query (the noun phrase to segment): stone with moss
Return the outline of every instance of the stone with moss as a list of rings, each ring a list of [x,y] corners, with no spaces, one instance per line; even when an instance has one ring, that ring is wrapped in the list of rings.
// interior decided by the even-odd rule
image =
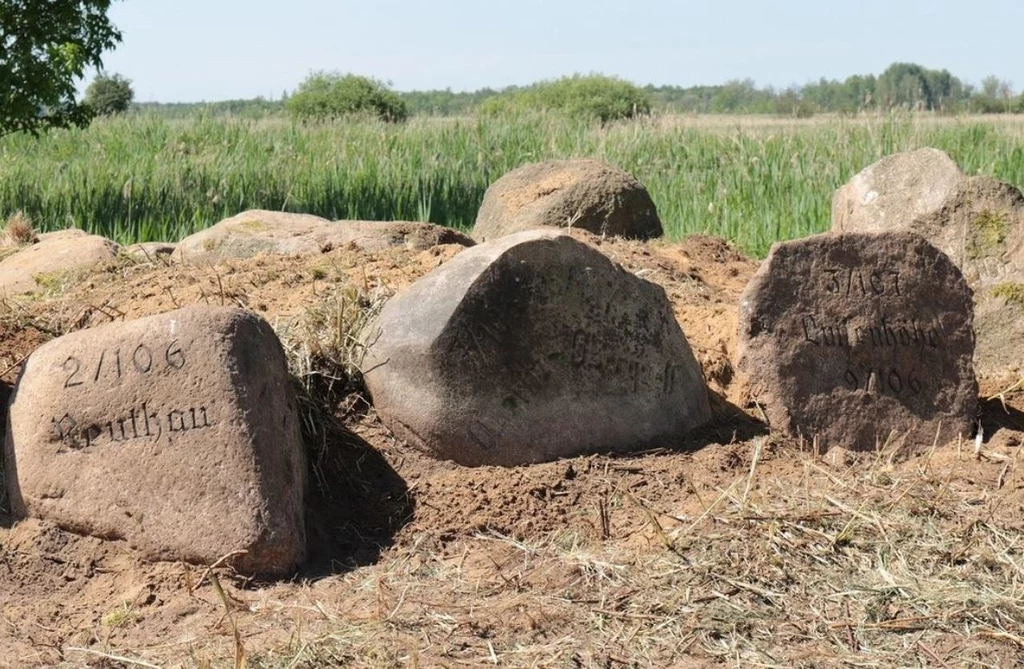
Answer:
[[[999,376],[1019,370],[1017,344],[1024,335],[1024,313],[1007,311],[1007,307],[1014,304],[1007,286],[1024,283],[1024,196],[1017,187],[987,176],[967,176],[945,152],[930,147],[887,157],[865,168],[834,194],[831,230],[844,233],[903,231],[915,232],[947,254],[961,270],[975,292],[977,343],[975,363],[980,376]]]

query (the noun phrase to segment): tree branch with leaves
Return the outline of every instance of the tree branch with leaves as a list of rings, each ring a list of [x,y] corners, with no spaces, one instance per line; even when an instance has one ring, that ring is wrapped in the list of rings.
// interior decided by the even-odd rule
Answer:
[[[76,81],[82,78],[88,67],[102,68],[102,54],[121,41],[121,33],[110,22],[107,15],[112,0],[0,0],[0,136],[20,131],[36,135],[48,129],[87,125],[94,113],[88,106],[76,100]]]

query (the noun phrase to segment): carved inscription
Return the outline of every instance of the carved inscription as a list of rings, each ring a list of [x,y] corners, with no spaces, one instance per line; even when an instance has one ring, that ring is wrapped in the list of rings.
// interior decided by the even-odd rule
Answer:
[[[866,346],[871,348],[908,347],[923,349],[927,347],[938,348],[943,340],[941,326],[937,323],[931,324],[921,323],[915,317],[908,320],[882,317],[876,322],[863,325],[854,325],[848,321],[839,323],[831,322],[823,323],[814,315],[806,314],[800,320],[804,340],[816,346],[835,347]]]
[[[53,439],[61,444],[62,451],[80,450],[104,444],[142,442],[154,443],[164,439],[172,439],[174,435],[207,429],[216,425],[206,404],[181,408],[155,408],[150,402],[144,401],[140,404],[117,412],[115,416],[102,420],[87,420],[67,412],[51,419]],[[179,372],[186,367],[186,355],[177,339],[164,346],[152,346],[142,342],[135,346],[100,350],[96,356],[68,356],[62,363],[63,387],[74,393],[85,387],[111,385],[130,375],[146,376],[159,371]]]
[[[854,315],[838,318],[808,312],[800,317],[798,330],[793,334],[814,347],[824,349],[846,349],[849,356],[854,351],[868,351],[874,356],[906,347],[920,351],[943,348],[945,337],[941,323],[911,315],[899,314],[907,285],[901,282],[901,271],[890,269],[870,269],[859,267],[826,267],[813,281],[830,295],[875,301],[881,313],[894,312],[900,315],[881,315],[873,319]],[[901,397],[921,394],[926,385],[917,369],[905,369],[883,364],[860,364],[851,362],[841,379],[836,379],[837,385],[871,394],[885,394]],[[855,301],[850,308],[857,310]]]
[[[676,392],[678,380],[682,372],[682,366],[670,360],[663,365],[652,365],[640,358],[621,353],[606,345],[593,332],[580,328],[573,332],[569,341],[570,361],[574,368],[593,370],[611,379],[618,380],[627,392],[651,391],[667,395]]]
[[[900,283],[900,272],[896,270],[885,270],[879,269],[869,270],[858,268],[825,268],[824,272],[827,292],[847,296],[854,296],[858,295],[870,297],[895,296],[901,296]]]
[[[155,354],[154,349],[144,344],[140,344],[124,356],[121,348],[110,350],[101,350],[93,365],[93,360],[84,360],[74,356],[68,356],[63,363],[62,370],[65,374],[64,387],[68,389],[90,384],[98,384],[102,380],[119,379],[126,374],[133,373],[146,375],[153,371],[156,365],[161,364],[172,370],[182,370],[187,362],[177,339],[165,347],[161,347]]]
[[[209,409],[205,406],[191,407],[186,409],[154,410],[146,402],[140,406],[130,408],[111,420],[90,422],[86,423],[67,413],[51,420],[54,439],[70,450],[80,450],[104,444],[133,442],[137,441],[156,442],[163,438],[173,438],[174,434],[206,429],[216,425],[211,418]]]

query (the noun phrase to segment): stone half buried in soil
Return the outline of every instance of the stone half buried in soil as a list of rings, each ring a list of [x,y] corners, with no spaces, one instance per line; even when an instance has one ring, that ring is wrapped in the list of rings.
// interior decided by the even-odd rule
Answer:
[[[233,551],[248,551],[232,563],[243,572],[271,575],[290,572],[303,560],[305,549],[303,510],[305,464],[296,405],[283,352],[272,328],[260,317],[240,309],[197,306],[125,323],[112,324],[66,335],[41,346],[28,359],[10,401],[5,449],[8,486],[15,516],[49,519],[65,529],[106,538],[122,538],[149,558],[210,563]]]
[[[630,274],[591,247],[561,232],[534,230],[515,234],[465,250],[391,300],[364,335],[368,350],[363,365],[366,382],[380,417],[395,433],[431,455],[467,465],[513,465],[551,460],[590,451],[626,451],[670,443],[711,418],[703,376],[662,288]]]
[[[596,234],[642,239],[660,237],[664,231],[654,203],[645,187],[630,174],[602,161],[591,159],[575,159],[526,164],[502,176],[487,189],[480,207],[473,231],[473,237],[479,241],[495,240],[505,235],[542,226],[584,229]]]
[[[972,362],[974,347],[972,293],[961,272],[947,256],[914,233],[880,233],[827,234],[776,244],[742,295],[740,309],[738,367],[745,374],[773,429],[819,441],[819,445],[869,450],[885,444],[913,449],[970,436],[976,414],[978,389]]]

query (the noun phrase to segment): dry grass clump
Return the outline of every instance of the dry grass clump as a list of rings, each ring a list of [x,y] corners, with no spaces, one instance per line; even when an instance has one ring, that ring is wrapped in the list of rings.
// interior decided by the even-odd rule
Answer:
[[[343,422],[368,404],[360,370],[366,345],[359,336],[363,329],[376,315],[386,300],[386,294],[380,291],[371,294],[351,284],[343,283],[334,285],[322,299],[304,310],[298,317],[277,322],[275,328],[286,353],[290,371],[296,383],[305,443],[318,458],[323,457],[330,436],[341,431]]]
[[[8,217],[5,224],[4,235],[5,245],[20,245],[32,243],[36,241],[36,236],[34,228],[30,219],[20,210]]]
[[[20,247],[37,241],[36,233],[29,217],[19,210],[7,217],[3,231],[0,235],[0,261],[18,251]]]

